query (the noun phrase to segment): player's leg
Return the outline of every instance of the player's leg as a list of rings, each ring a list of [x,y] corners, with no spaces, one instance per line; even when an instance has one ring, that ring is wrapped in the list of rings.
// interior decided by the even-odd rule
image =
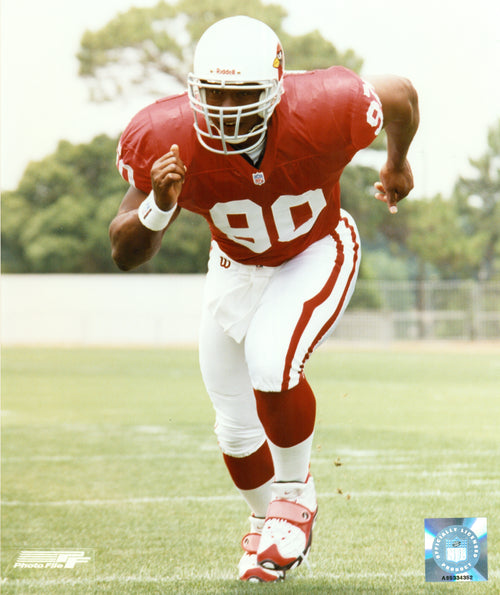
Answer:
[[[280,268],[272,278],[250,325],[246,339],[246,357],[253,387],[255,391],[259,416],[265,428],[272,450],[274,444],[286,451],[277,450],[274,457],[277,481],[304,481],[308,471],[308,460],[288,465],[285,458],[294,454],[290,447],[304,444],[304,449],[311,450],[307,442],[311,437],[315,420],[315,397],[303,374],[304,364],[316,347],[331,333],[343,314],[354,288],[360,259],[360,251],[357,231],[351,218],[345,214],[335,233],[315,244]]]
[[[324,238],[281,267],[273,277],[248,330],[246,341],[246,355],[260,419],[265,429],[275,466],[276,482],[273,486],[273,497],[259,550],[259,561],[275,568],[290,568],[299,563],[309,547],[316,506],[313,480],[308,474],[315,419],[315,397],[303,374],[304,364],[312,352],[333,330],[340,319],[353,291],[359,266],[360,253],[358,236],[353,220],[346,213],[331,238]],[[295,545],[282,535],[282,528],[295,537]],[[282,522],[287,514],[290,518],[292,529]],[[297,506],[293,508],[288,505],[291,497]],[[308,517],[307,523],[299,522],[303,515]]]
[[[213,404],[216,418],[215,430],[224,461],[234,483],[247,502],[253,515],[264,516],[270,497],[270,483],[274,475],[273,464],[265,434],[257,414],[254,395],[244,357],[243,346],[227,336],[208,312],[204,312],[201,325],[199,354],[201,371],[205,386]]]
[[[266,512],[271,496],[271,486],[274,474],[273,464],[266,437],[256,411],[255,400],[244,357],[243,347],[225,334],[219,325],[208,312],[204,310],[200,332],[200,363],[203,379],[216,413],[216,422],[215,429],[225,464],[236,487],[247,503],[251,511],[250,522],[251,530],[242,540],[244,552],[238,567],[240,579],[247,581],[258,581],[269,582],[284,579],[284,572],[265,569],[258,565],[256,559],[256,552]]]

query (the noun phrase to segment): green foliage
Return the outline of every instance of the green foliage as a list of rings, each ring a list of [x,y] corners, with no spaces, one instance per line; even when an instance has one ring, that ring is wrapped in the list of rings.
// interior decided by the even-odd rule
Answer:
[[[101,134],[88,144],[73,145],[65,140],[60,142],[55,153],[38,162],[30,162],[16,192],[5,193],[2,203],[2,256],[4,272],[83,272],[90,273],[114,270],[109,254],[110,250],[107,229],[127,186],[116,173],[113,163],[117,140]]]
[[[118,272],[110,256],[108,228],[128,187],[118,174],[114,162],[118,139],[100,135],[87,144],[74,145],[61,140],[55,153],[38,162],[30,163],[16,191],[5,193],[2,200],[2,251],[3,273],[85,273]],[[137,272],[195,273],[205,271],[210,241],[209,229],[204,219],[191,213],[183,212],[167,235],[159,255],[141,268]]]
[[[495,125],[491,127],[488,133],[488,146],[486,152],[478,160],[471,159],[470,163],[476,170],[476,175],[472,178],[460,178],[456,185],[454,195],[462,225],[467,236],[477,238],[474,245],[478,276],[482,279],[500,278],[500,118]]]
[[[378,178],[377,170],[364,166],[348,166],[342,176],[342,206],[353,215],[358,225],[363,243],[363,255],[360,279],[381,278],[388,280],[424,278],[430,274],[441,279],[466,278],[496,279],[500,274],[499,205],[500,189],[498,169],[498,136],[494,128],[489,137],[489,148],[484,157],[472,162],[478,171],[476,178],[458,180],[453,196],[404,201],[397,216],[389,216],[385,205],[374,200],[373,182]],[[117,172],[113,161],[117,140],[101,134],[87,144],[74,145],[66,141],[60,142],[55,153],[38,162],[30,163],[16,191],[4,193],[2,200],[2,253],[3,271],[7,273],[46,272],[117,272],[110,256],[108,227],[117,210],[127,186]],[[179,273],[205,273],[210,241],[209,230],[204,218],[184,211],[166,235],[160,253],[136,272]],[[356,294],[353,304],[359,308],[378,307],[380,297],[368,292]]]
[[[82,37],[80,49],[77,55],[80,65],[79,74],[84,77],[94,78],[96,84],[92,91],[93,100],[106,100],[122,92],[121,73],[128,69],[141,81],[148,78],[153,69],[178,79],[187,66],[182,47],[166,29],[157,27],[157,24],[175,19],[176,11],[171,5],[160,1],[156,6],[145,8],[133,7],[125,13],[120,13],[103,28],[95,32],[87,30]],[[115,86],[108,90],[110,81]],[[100,76],[104,68],[106,73]],[[117,73],[114,69],[119,66]]]
[[[385,205],[374,200],[373,184],[378,178],[377,170],[363,166],[348,166],[342,177],[342,206],[354,216],[361,233],[364,255],[360,277],[366,279],[377,277],[386,279],[423,278],[430,273],[443,279],[475,277],[482,279],[500,278],[500,121],[489,131],[487,152],[471,162],[477,173],[473,178],[459,180],[451,197],[404,201],[397,216],[389,216]],[[110,257],[108,229],[127,187],[115,170],[114,157],[117,140],[102,134],[87,144],[74,145],[62,140],[53,154],[40,161],[29,164],[16,191],[3,193],[2,201],[2,266],[4,272],[116,272]],[[299,36],[291,36],[282,26],[288,11],[279,4],[265,4],[260,0],[249,0],[242,6],[239,0],[208,0],[202,4],[194,0],[179,0],[175,5],[161,1],[152,7],[134,8],[118,15],[98,31],[88,31],[83,35],[79,52],[80,74],[88,79],[95,99],[111,99],[126,88],[145,87],[159,76],[174,79],[184,86],[196,41],[208,26],[221,18],[235,14],[245,14],[264,20],[277,32],[284,44],[288,70],[311,69],[341,64],[359,72],[363,61],[351,50],[341,53],[316,30]],[[192,273],[205,271],[210,239],[207,223],[196,215],[184,211],[166,235],[160,253],[150,262],[138,268],[138,272]],[[379,301],[378,295],[360,295],[355,298],[357,307],[375,307]],[[385,135],[381,134],[371,148],[379,150],[385,147]]]
[[[322,35],[316,30],[300,36],[292,37],[285,33],[281,34],[280,38],[285,50],[286,68],[290,70],[307,70],[323,68],[327,68],[333,65],[342,65],[354,71],[360,72],[363,61],[351,48],[344,53],[339,52],[332,43],[322,37]]]
[[[298,36],[292,36],[283,29],[282,23],[288,13],[280,4],[264,4],[259,0],[247,0],[243,6],[239,0],[208,0],[201,4],[196,0],[179,0],[175,6],[161,1],[152,7],[134,8],[119,14],[102,28],[96,31],[86,31],[81,40],[80,49],[77,56],[80,64],[80,75],[88,79],[93,100],[99,101],[112,99],[126,91],[130,93],[136,88],[147,89],[153,93],[158,85],[158,74],[166,80],[160,85],[166,89],[172,79],[184,85],[192,63],[192,58],[197,40],[210,25],[223,18],[237,14],[242,14],[261,19],[277,32],[285,48],[287,68],[293,70],[320,68],[339,63],[357,71],[361,69],[362,61],[351,48],[342,54],[317,31]]]
[[[452,200],[447,200],[438,195],[431,199],[416,201],[411,206],[411,225],[408,230],[407,244],[410,250],[416,253],[422,262],[431,264],[440,272],[440,277],[444,279],[467,278],[475,276],[478,264],[477,259],[477,253],[481,240],[480,236],[464,233],[463,222],[458,215],[456,202]]]
[[[368,247],[370,269],[377,272],[378,278],[391,279],[401,278],[401,264],[406,263],[409,278],[418,278],[423,280],[430,275],[443,279],[458,279],[477,278],[483,280],[500,278],[500,121],[488,132],[488,147],[484,155],[470,162],[476,170],[475,177],[459,179],[451,196],[445,197],[438,195],[431,198],[407,199],[403,202],[396,216],[388,216],[385,205],[376,205],[366,197],[373,195],[372,183],[377,179],[377,172],[369,168],[358,167],[346,169],[342,177],[342,204],[355,218],[364,242],[364,248]],[[397,263],[397,272],[387,270],[384,274],[374,259],[376,253],[381,254]]]
[[[382,208],[382,204],[375,200],[374,196],[375,192],[373,185],[378,179],[378,172],[374,168],[365,166],[348,166],[344,171],[342,175],[341,186],[341,201],[342,207],[346,210],[354,217],[363,240],[373,241],[379,237],[380,229],[383,222],[387,217],[386,209]]]
[[[431,199],[414,202],[410,207],[411,224],[408,228],[406,240],[408,248],[418,255],[419,259],[435,268],[442,279],[478,277],[481,281],[500,277],[500,119],[497,124],[491,128],[488,134],[488,148],[483,156],[469,162],[476,170],[476,175],[471,178],[459,178],[452,195],[448,200],[438,195]]]
[[[3,201],[2,242],[3,272],[111,272],[116,270],[109,254],[108,227],[127,187],[114,168],[114,154],[117,140],[101,135],[87,145],[74,145],[62,140],[55,153],[41,161],[28,165],[17,191],[5,194]],[[110,99],[121,93],[127,85],[143,85],[157,74],[172,78],[184,85],[196,42],[207,27],[221,18],[235,14],[246,14],[266,21],[282,38],[288,53],[287,64],[292,69],[314,68],[341,63],[358,70],[362,61],[350,50],[343,55],[316,31],[299,37],[290,36],[282,29],[282,22],[287,15],[286,10],[279,4],[264,4],[259,0],[248,0],[243,7],[238,0],[209,0],[202,5],[192,0],[180,0],[175,6],[162,1],[151,7],[133,8],[118,15],[98,31],[86,31],[82,38],[79,54],[80,75],[92,81],[93,99]],[[192,273],[205,271],[210,239],[208,227],[202,218],[184,211],[166,235],[163,247],[155,259],[139,268],[138,272]]]
[[[28,272],[29,268],[27,264],[24,252],[24,244],[21,237],[26,222],[31,220],[33,213],[33,208],[29,201],[16,192],[9,191],[2,194],[1,238],[2,268],[3,272],[21,273]]]
[[[147,271],[157,273],[206,273],[211,238],[209,229],[205,219],[196,214],[183,210],[175,222],[164,236],[162,248],[157,256],[149,262],[138,268],[137,272]]]
[[[287,15],[287,11],[280,4],[263,4],[261,0],[246,0],[244,4],[239,0],[205,0],[202,5],[195,0],[179,0],[176,6],[178,14],[184,15],[187,20],[186,27],[189,32],[193,51],[196,43],[206,29],[215,22],[224,18],[236,15],[245,15],[262,20],[280,35],[282,28],[282,22]]]

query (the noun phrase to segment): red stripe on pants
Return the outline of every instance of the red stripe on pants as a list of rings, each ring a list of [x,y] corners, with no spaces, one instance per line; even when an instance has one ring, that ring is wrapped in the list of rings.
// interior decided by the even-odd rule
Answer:
[[[356,272],[357,262],[359,258],[359,244],[357,241],[357,237],[352,226],[350,226],[347,219],[342,219],[350,230],[354,245],[354,252],[353,265],[341,298],[334,313],[322,327],[309,349],[304,361],[308,358],[320,340],[328,330],[335,322],[338,317],[340,312],[343,307],[347,297],[347,295],[353,281]]]
[[[343,245],[336,230],[332,235],[335,240],[337,247],[337,255],[334,266],[330,275],[321,291],[315,296],[304,303],[301,315],[292,335],[289,347],[286,356],[281,390],[287,390],[290,382],[290,373],[294,356],[297,350],[300,340],[316,309],[329,298],[333,291],[340,275],[345,258]],[[302,369],[305,362],[323,336],[336,320],[344,305],[347,295],[355,274],[359,251],[359,247],[354,230],[346,218],[341,219],[351,231],[351,235],[354,243],[354,252],[353,265],[341,298],[333,314],[323,326],[311,344],[301,364]]]

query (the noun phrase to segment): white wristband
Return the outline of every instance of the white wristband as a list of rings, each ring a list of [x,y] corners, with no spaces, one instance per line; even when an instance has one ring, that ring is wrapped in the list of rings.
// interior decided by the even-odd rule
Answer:
[[[177,208],[177,203],[170,210],[166,211],[161,210],[156,204],[154,196],[154,192],[153,189],[140,205],[138,209],[138,216],[141,223],[147,228],[153,231],[159,231],[166,228]]]

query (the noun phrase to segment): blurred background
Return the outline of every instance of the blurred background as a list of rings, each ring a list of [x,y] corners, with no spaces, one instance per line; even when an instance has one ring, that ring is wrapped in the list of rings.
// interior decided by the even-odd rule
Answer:
[[[209,243],[208,229],[203,219],[184,211],[166,236],[159,256],[133,273],[119,273],[111,260],[107,228],[127,187],[115,169],[115,150],[121,130],[141,107],[163,96],[183,90],[197,39],[212,22],[241,12],[265,20],[282,38],[288,70],[323,68],[340,63],[362,74],[393,72],[410,78],[420,94],[421,125],[409,154],[415,177],[415,190],[392,218],[384,206],[373,199],[373,186],[384,157],[384,136],[370,149],[361,153],[345,171],[342,181],[342,205],[355,217],[362,236],[363,258],[357,292],[333,340],[365,341],[428,340],[486,341],[500,339],[500,85],[498,77],[500,4],[493,0],[479,0],[472,4],[423,1],[417,5],[397,1],[285,0],[273,2],[220,0],[168,2],[113,0],[107,2],[2,0],[2,103],[1,150],[2,216],[2,340],[4,344],[194,344]]]

